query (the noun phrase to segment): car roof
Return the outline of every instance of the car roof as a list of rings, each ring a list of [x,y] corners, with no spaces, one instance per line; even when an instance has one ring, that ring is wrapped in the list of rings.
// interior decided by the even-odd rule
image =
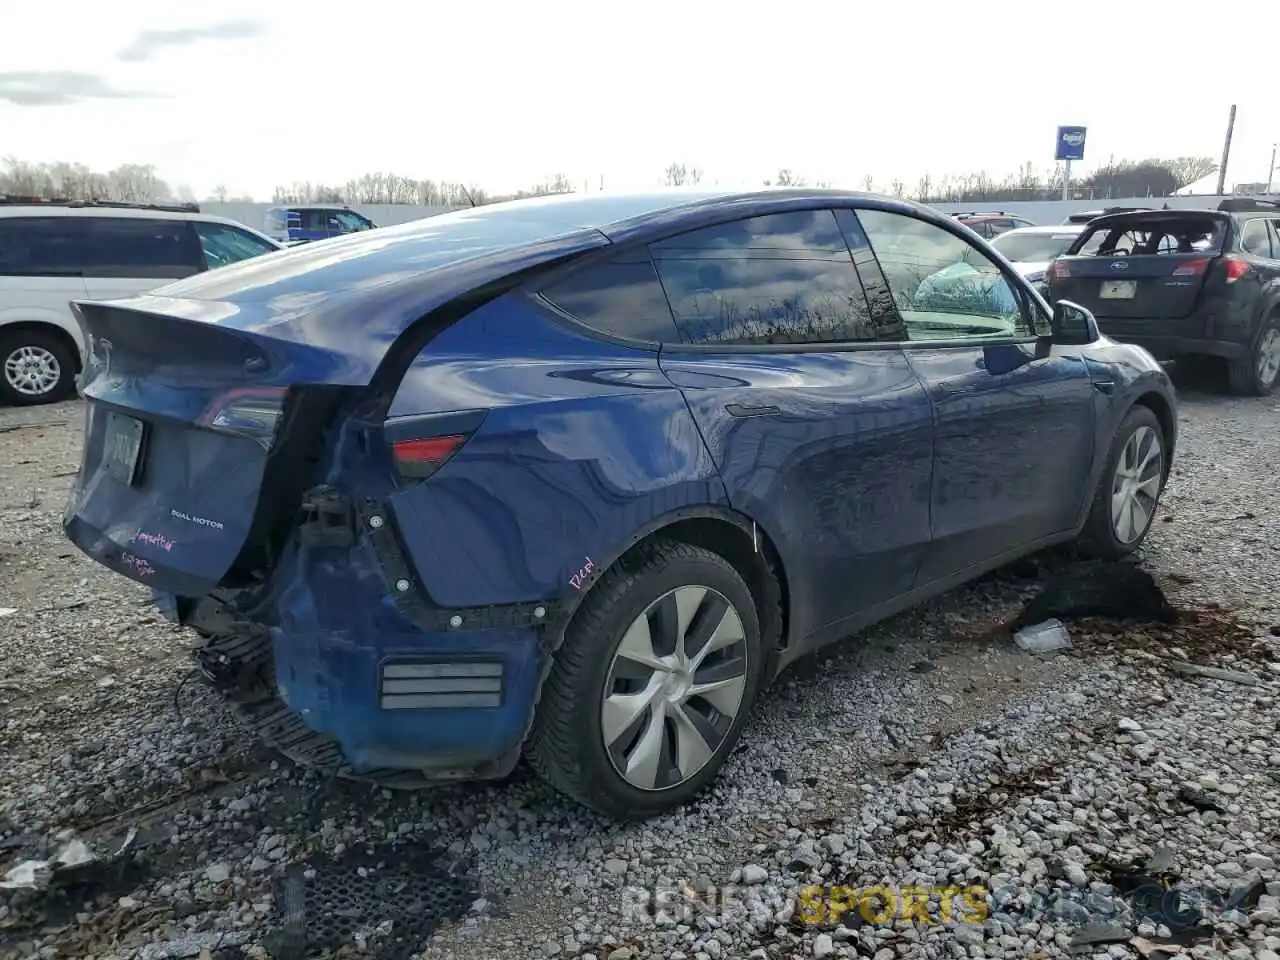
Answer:
[[[175,297],[238,302],[265,301],[301,293],[326,295],[326,299],[365,297],[376,287],[408,291],[430,287],[434,297],[442,273],[473,276],[482,269],[489,281],[530,266],[540,250],[558,250],[562,255],[645,239],[662,231],[682,232],[729,220],[790,211],[854,205],[911,213],[939,224],[950,221],[942,212],[908,201],[846,191],[796,188],[741,191],[671,188],[642,193],[567,195],[531,198],[466,208],[408,222],[293,246],[247,266],[248,260],[179,282],[171,288]]]
[[[318,203],[296,204],[283,203],[279,204],[272,204],[269,209],[272,210],[304,210],[316,209],[321,210],[346,210],[352,212],[356,212],[350,205],[340,202],[335,202],[331,203]]]

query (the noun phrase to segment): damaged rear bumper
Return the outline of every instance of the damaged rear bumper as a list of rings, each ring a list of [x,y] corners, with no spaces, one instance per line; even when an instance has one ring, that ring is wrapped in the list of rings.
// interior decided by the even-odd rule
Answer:
[[[434,633],[379,634],[375,645],[358,642],[348,633],[321,630],[297,632],[262,625],[201,603],[188,613],[181,598],[156,593],[152,601],[167,618],[189,623],[207,638],[197,653],[205,679],[221,690],[253,734],[299,764],[329,775],[409,789],[455,780],[490,779],[508,775],[517,763],[549,662],[540,627],[480,629]]]

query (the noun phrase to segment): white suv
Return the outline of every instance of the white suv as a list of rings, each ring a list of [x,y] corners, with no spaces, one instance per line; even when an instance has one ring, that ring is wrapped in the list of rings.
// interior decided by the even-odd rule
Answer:
[[[105,300],[133,296],[177,279],[283,248],[269,237],[232,221],[200,213],[196,204],[173,206],[18,200],[0,197],[0,404],[29,405],[54,402],[72,396],[84,353],[82,334],[69,306],[72,300]]]

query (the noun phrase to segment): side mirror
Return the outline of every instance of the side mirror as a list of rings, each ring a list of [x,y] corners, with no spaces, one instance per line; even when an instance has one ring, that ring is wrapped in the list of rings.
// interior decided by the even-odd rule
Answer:
[[[1051,319],[1051,340],[1057,345],[1088,345],[1096,342],[1102,337],[1095,316],[1089,310],[1071,301],[1058,299],[1053,305]]]

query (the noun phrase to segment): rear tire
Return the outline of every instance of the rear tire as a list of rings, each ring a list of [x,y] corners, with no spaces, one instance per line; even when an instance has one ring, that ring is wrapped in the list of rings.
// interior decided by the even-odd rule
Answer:
[[[1113,439],[1085,526],[1077,543],[1084,553],[1098,559],[1115,560],[1130,555],[1141,546],[1152,524],[1164,483],[1167,453],[1162,428],[1156,415],[1146,406],[1136,406],[1128,411]]]
[[[64,340],[56,334],[34,328],[23,328],[16,330],[0,330],[0,403],[16,406],[30,406],[58,402],[74,395],[76,388],[75,358]]]
[[[709,550],[682,542],[655,541],[635,561],[612,568],[590,592],[572,619],[544,687],[527,747],[529,763],[542,779],[584,806],[616,819],[646,819],[682,806],[713,782],[740,735],[758,691],[764,658],[756,609],[748,587],[731,563]]]
[[[1246,357],[1227,363],[1229,391],[1238,396],[1266,396],[1272,393],[1280,373],[1280,314],[1273,313],[1264,322],[1258,336]]]

